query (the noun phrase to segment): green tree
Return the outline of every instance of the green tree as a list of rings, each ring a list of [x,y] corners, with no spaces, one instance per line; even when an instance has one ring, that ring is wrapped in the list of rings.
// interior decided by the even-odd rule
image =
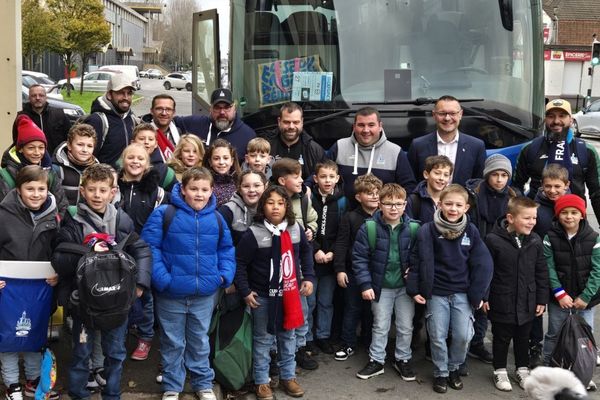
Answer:
[[[68,71],[72,71],[74,55],[78,54],[82,59],[81,74],[85,70],[89,56],[98,51],[110,41],[111,33],[109,25],[104,18],[104,7],[101,0],[47,0],[46,3],[49,11],[53,18],[53,22],[57,28],[57,32],[51,44],[52,50],[62,56]],[[67,78],[67,96],[70,97],[70,73]],[[81,82],[80,93],[83,93],[83,78]]]
[[[49,43],[56,34],[54,26],[51,22],[52,17],[48,11],[40,5],[39,0],[21,0],[22,29],[22,52],[25,59],[25,64],[27,69],[35,69],[34,59],[44,51],[49,49]]]

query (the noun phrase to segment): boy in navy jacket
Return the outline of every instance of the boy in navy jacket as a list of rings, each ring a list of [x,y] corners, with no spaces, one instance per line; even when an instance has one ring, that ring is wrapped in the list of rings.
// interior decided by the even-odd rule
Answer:
[[[439,201],[439,197],[443,189],[449,184],[453,170],[453,164],[447,156],[441,155],[434,155],[426,158],[425,163],[425,169],[423,173],[424,180],[420,182],[412,193],[408,196],[407,200],[406,213],[412,218],[424,223],[432,221],[435,210]]]
[[[473,310],[481,307],[492,277],[493,267],[492,259],[475,226],[469,222],[466,213],[468,209],[468,194],[464,188],[457,184],[450,184],[440,195],[440,206],[434,216],[434,221],[425,224],[419,230],[417,238],[418,261],[408,273],[407,292],[416,302],[427,306],[426,316],[428,332],[430,336],[432,360],[434,365],[434,375],[433,390],[439,393],[445,393],[448,386],[459,391],[463,386],[458,369],[465,359],[470,341],[473,335],[473,327],[472,318]],[[453,340],[448,348],[446,341],[451,330]]]

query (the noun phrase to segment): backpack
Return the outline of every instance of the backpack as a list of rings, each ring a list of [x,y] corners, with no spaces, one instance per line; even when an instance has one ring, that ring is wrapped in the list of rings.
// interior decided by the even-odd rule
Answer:
[[[14,189],[16,186],[16,182],[15,180],[8,170],[8,169],[4,168],[0,168],[0,178],[6,183],[9,188],[10,189]],[[49,189],[53,186],[55,175],[51,172],[55,169],[49,169],[48,172],[48,189]]]
[[[372,219],[367,219],[365,222],[366,226],[369,248],[371,255],[375,251],[376,247],[377,236],[376,227],[376,222]],[[420,225],[419,223],[410,220],[409,224],[411,244],[416,240],[416,235]]]
[[[84,123],[89,124],[89,119],[90,121],[91,116],[96,115],[100,118],[102,126],[102,132],[101,136],[97,138],[96,148],[102,148],[104,142],[109,130],[109,124],[108,119],[105,113],[97,111],[96,112],[82,116],[83,117],[78,118],[75,124],[79,124]],[[136,127],[139,122],[138,118],[131,112],[132,122],[132,129]]]
[[[591,328],[581,316],[576,314],[569,314],[562,325],[556,342],[556,346],[552,354],[550,362],[550,367],[558,367],[572,371],[583,384],[587,387],[593,376],[596,364],[597,351],[596,344]]]
[[[245,305],[237,293],[221,294],[218,303],[213,314],[209,331],[211,350],[210,358],[212,367],[215,373],[215,380],[229,390],[238,390],[243,387],[251,375],[252,367],[252,346],[253,338],[251,314],[246,309]]]

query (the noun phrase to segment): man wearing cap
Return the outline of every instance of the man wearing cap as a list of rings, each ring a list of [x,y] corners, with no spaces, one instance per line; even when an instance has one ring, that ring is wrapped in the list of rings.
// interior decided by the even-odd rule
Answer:
[[[130,109],[133,93],[135,89],[131,81],[125,74],[119,73],[115,73],[111,77],[107,85],[107,90],[105,94],[95,99],[92,104],[91,109],[91,115],[87,118],[85,122],[93,126],[97,135],[97,141],[94,153],[99,162],[109,164],[115,167],[117,162],[126,146],[128,145],[131,139],[133,130],[136,124],[136,120]]]
[[[530,178],[528,196],[534,198],[540,187],[542,171],[547,164],[556,163],[566,168],[569,172],[570,188],[572,193],[585,199],[586,186],[595,215],[600,215],[600,184],[599,157],[594,147],[586,143],[583,139],[575,137],[574,133],[571,127],[572,123],[571,105],[568,101],[561,99],[556,99],[548,102],[546,108],[544,134],[536,138],[521,149],[517,161],[513,178],[513,185],[522,191],[525,185]]]
[[[237,110],[232,93],[229,89],[223,88],[218,88],[211,93],[211,104],[209,116],[199,115],[194,115],[183,117],[175,117],[174,121],[177,126],[185,132],[193,133],[200,137],[206,145],[210,145],[215,139],[220,138],[229,141],[236,150],[239,159],[243,160],[246,153],[246,147],[248,142],[257,136],[254,130],[243,122],[237,114]]]

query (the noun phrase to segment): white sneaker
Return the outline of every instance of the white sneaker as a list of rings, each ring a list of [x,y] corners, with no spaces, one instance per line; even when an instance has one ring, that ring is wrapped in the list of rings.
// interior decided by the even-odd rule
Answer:
[[[592,380],[591,380],[588,385],[586,389],[588,391],[595,391],[597,390],[597,386],[595,382]]]
[[[524,384],[526,379],[530,376],[530,372],[529,368],[525,367],[521,367],[516,370],[516,379],[519,385],[522,389],[526,389],[525,388]]]
[[[212,389],[203,389],[205,390],[197,391],[196,393],[199,399],[200,400],[216,400],[216,396],[213,391]]]
[[[178,400],[179,398],[179,394],[178,392],[170,391],[165,391],[162,396],[162,400]]]
[[[596,366],[600,366],[600,353],[597,353],[596,364]]]
[[[494,371],[494,382],[495,386],[498,390],[505,391],[512,391],[512,386],[508,377],[507,371],[505,368],[501,368]]]

